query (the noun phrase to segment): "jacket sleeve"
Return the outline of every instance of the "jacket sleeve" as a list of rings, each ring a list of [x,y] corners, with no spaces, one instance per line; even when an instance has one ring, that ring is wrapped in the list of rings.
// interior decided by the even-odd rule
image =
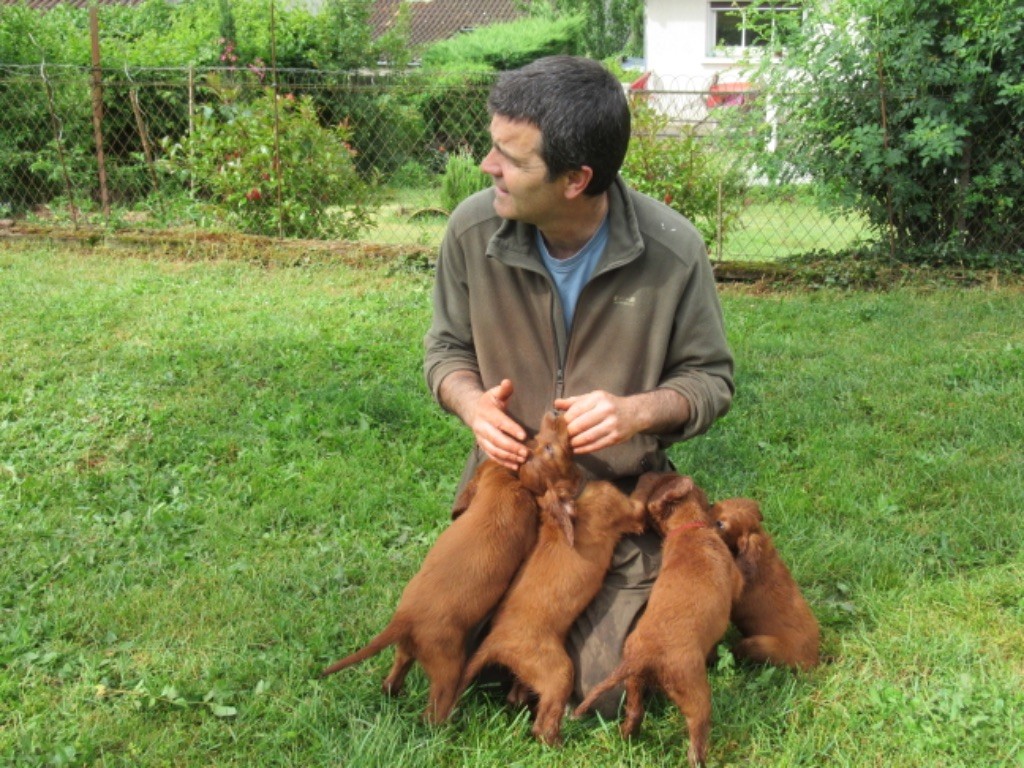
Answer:
[[[425,354],[424,361],[424,375],[435,400],[439,400],[439,386],[447,375],[457,370],[468,370],[479,373],[479,368],[472,333],[466,263],[466,255],[450,227],[442,243],[437,264],[433,295],[433,312],[431,325],[424,339]]]
[[[690,418],[678,433],[659,435],[663,446],[700,435],[729,410],[735,389],[733,374],[734,361],[726,339],[723,315],[711,266],[705,255],[694,261],[694,267],[677,308],[671,343],[660,388],[668,388],[684,396],[691,405]]]

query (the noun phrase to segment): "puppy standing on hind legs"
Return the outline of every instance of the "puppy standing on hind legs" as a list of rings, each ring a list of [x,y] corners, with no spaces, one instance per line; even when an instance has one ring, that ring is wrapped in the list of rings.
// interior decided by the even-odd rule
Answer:
[[[510,701],[522,703],[528,690],[538,694],[532,730],[535,737],[549,745],[561,744],[561,724],[572,690],[575,671],[564,644],[571,625],[600,589],[618,540],[626,533],[638,533],[644,529],[644,505],[628,497],[607,481],[592,481],[584,485],[574,465],[566,423],[563,417],[550,413],[544,417],[529,464],[519,471],[526,487],[541,494],[541,526],[536,545],[497,610],[490,632],[467,664],[460,687],[460,692],[486,665],[499,664],[513,672],[516,681]]]
[[[482,463],[454,506],[455,521],[438,536],[418,571],[406,585],[392,619],[384,629],[363,648],[323,669],[322,678],[378,653],[390,645],[396,645],[394,664],[381,686],[385,694],[397,695],[412,664],[418,660],[430,681],[425,720],[434,724],[446,721],[454,705],[465,658],[467,637],[498,603],[516,571],[537,540],[538,508],[534,495],[525,489],[516,474],[492,461]]]
[[[590,481],[575,502],[575,544],[568,543],[560,521],[566,512],[556,509],[567,502],[554,490],[548,491],[541,501],[543,519],[537,544],[497,611],[491,630],[467,665],[460,688],[464,688],[488,664],[500,664],[512,672],[518,682],[514,691],[522,701],[525,688],[538,695],[532,734],[547,745],[561,744],[561,725],[572,690],[574,675],[573,664],[564,646],[570,626],[598,591],[618,540],[624,533],[641,531],[643,527],[643,508],[606,481]]]
[[[744,588],[732,612],[732,620],[743,637],[732,649],[736,658],[809,670],[819,663],[820,634],[819,625],[795,581],[777,551],[771,538],[762,527],[763,518],[758,503],[750,499],[736,498],[719,501],[711,508],[716,530],[733,554],[744,578]]]
[[[648,685],[657,683],[685,715],[690,741],[687,757],[691,766],[703,765],[707,757],[711,712],[711,692],[706,670],[707,657],[728,627],[731,606],[742,588],[742,578],[727,548],[710,527],[709,506],[705,495],[690,478],[670,473],[649,473],[642,477],[632,497],[646,498],[649,522],[663,534],[662,568],[655,582],[645,611],[626,640],[620,665],[607,679],[591,690],[575,712],[576,717],[588,710],[602,693],[624,682],[626,693],[625,718],[619,729],[626,738],[637,734],[644,714],[643,696]]]

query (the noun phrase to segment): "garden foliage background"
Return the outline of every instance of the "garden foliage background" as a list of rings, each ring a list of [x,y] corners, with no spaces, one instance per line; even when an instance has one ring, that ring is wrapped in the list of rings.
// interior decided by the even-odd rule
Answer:
[[[444,194],[452,157],[476,165],[489,148],[486,96],[495,75],[489,72],[444,75],[414,70],[399,74],[241,68],[127,68],[102,70],[102,183],[93,118],[94,72],[88,67],[9,65],[0,70],[0,214],[79,225],[88,222],[107,225],[233,229],[260,234],[436,245],[452,199],[477,188],[458,185],[453,196]],[[633,94],[635,135],[626,172],[634,184],[683,210],[701,229],[716,255],[739,259],[767,259],[800,252],[843,250],[859,239],[873,238],[866,224],[853,215],[834,215],[813,199],[812,189],[794,184],[783,189],[751,186],[746,133],[713,130],[722,119],[748,119],[743,106],[708,110],[712,94],[698,84],[680,83]]]
[[[496,73],[549,53],[604,54],[638,44],[633,12],[601,20],[585,2],[534,3],[523,20],[484,28],[413,52],[400,11],[387,35],[372,37],[366,0],[327,0],[318,13],[296,6],[270,11],[258,0],[197,0],[172,6],[151,0],[135,8],[104,8],[102,17],[64,6],[42,16],[22,5],[0,6],[0,214],[89,224],[228,229],[275,236],[356,240],[436,246],[447,213],[460,198],[488,182],[472,169],[488,149],[486,95]],[[771,37],[780,47],[750,71],[749,89],[724,99],[713,83],[640,78],[621,69],[619,55],[604,59],[630,90],[635,134],[623,173],[630,182],[693,219],[718,260],[778,259],[789,255],[882,253],[891,260],[969,261],[982,266],[1021,261],[1024,223],[1017,197],[1024,181],[1019,128],[1024,116],[1018,82],[1023,11],[1009,3],[967,7],[944,0],[917,17],[919,33],[905,42],[900,8],[865,0],[809,6],[802,28]],[[952,50],[952,64],[937,70],[928,63]],[[607,33],[598,46],[593,25],[604,23]]]

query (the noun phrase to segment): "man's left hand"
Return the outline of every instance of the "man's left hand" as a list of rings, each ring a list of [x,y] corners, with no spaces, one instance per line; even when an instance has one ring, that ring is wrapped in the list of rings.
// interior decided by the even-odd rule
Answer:
[[[555,400],[553,406],[564,412],[574,454],[588,454],[627,441],[640,431],[635,408],[631,407],[631,398],[616,396],[601,390],[596,390],[585,395]]]
[[[688,421],[692,413],[689,399],[672,390],[659,388],[651,391],[628,396],[617,396],[602,390],[597,390],[578,396],[556,399],[553,404],[555,408],[564,412],[574,454],[587,454],[625,442],[639,433],[669,433],[677,430]]]

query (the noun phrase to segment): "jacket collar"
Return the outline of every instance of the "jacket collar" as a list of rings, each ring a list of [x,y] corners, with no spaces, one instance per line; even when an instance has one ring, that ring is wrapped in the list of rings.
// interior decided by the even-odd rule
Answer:
[[[625,265],[637,258],[645,249],[630,191],[621,176],[617,176],[609,190],[609,241],[604,253],[594,272],[594,276]],[[542,260],[535,244],[536,226],[505,219],[488,243],[486,255],[508,266],[543,272]]]

